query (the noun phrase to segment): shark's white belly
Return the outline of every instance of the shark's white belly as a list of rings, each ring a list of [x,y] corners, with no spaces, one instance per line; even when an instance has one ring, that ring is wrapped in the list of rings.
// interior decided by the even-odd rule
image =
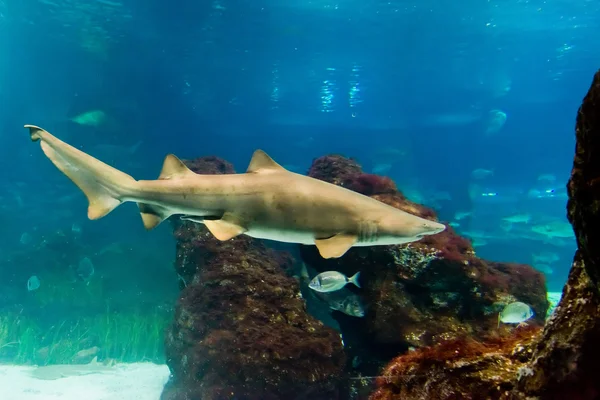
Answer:
[[[265,227],[258,227],[256,228],[252,228],[245,232],[246,235],[254,238],[272,240],[281,242],[302,244],[309,245],[314,245],[315,241],[314,233],[309,232],[301,232],[290,230],[269,229]]]

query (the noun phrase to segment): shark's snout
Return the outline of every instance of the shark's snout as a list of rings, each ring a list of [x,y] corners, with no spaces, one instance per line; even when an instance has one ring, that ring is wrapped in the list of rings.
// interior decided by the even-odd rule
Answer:
[[[421,227],[423,229],[420,233],[416,235],[419,239],[425,236],[432,235],[439,233],[445,230],[446,226],[440,223],[439,223],[432,221],[428,221],[423,223]]]

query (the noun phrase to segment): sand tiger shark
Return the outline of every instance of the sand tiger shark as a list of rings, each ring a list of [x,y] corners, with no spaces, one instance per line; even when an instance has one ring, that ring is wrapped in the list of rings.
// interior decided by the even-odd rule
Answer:
[[[137,202],[145,229],[152,229],[171,216],[178,215],[183,219],[204,224],[219,241],[226,241],[243,234],[256,238],[307,245],[316,245],[322,258],[339,258],[354,246],[393,245],[412,242],[445,230],[445,225],[413,215],[351,190],[313,178],[288,171],[261,150],[255,150],[245,174],[204,175],[193,172],[175,155],[166,155],[158,180],[137,180],[125,173],[64,142],[37,126],[25,125],[33,142],[39,141],[43,151],[53,164],[77,185],[89,201],[88,218],[92,220],[102,218],[124,202]]]

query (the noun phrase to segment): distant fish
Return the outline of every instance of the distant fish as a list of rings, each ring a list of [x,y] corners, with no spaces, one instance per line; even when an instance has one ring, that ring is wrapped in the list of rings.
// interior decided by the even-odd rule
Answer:
[[[454,219],[458,221],[470,216],[471,216],[472,213],[469,211],[463,211],[461,212],[456,212],[454,216]]]
[[[94,266],[91,260],[87,257],[86,257],[79,261],[78,266],[76,269],[77,276],[78,275],[86,284],[93,275],[95,271]]]
[[[507,118],[507,114],[501,110],[493,109],[488,114],[488,124],[485,133],[488,136],[493,135],[497,133],[502,129],[506,122]]]
[[[532,266],[539,271],[542,272],[547,275],[550,275],[554,273],[554,271],[552,267],[546,264],[536,264]]]
[[[71,229],[72,233],[76,235],[80,235],[81,233],[81,226],[77,223],[73,223]]]
[[[534,225],[530,230],[538,234],[543,235],[550,239],[555,238],[570,238],[574,237],[574,232],[572,227],[570,223],[564,221],[560,221],[556,220],[546,224],[542,224]]]
[[[80,125],[96,127],[99,127],[106,122],[107,116],[105,112],[101,110],[94,110],[82,113],[70,119],[69,120]]]
[[[359,275],[360,277],[360,272],[358,272],[350,278],[343,274],[339,272],[335,271],[326,271],[314,277],[308,286],[312,289],[319,292],[331,292],[336,291],[341,289],[348,283],[352,283],[356,286],[360,288],[361,287],[358,281]]]
[[[20,238],[20,243],[23,245],[28,245],[32,242],[32,238],[30,234],[26,232],[22,234]]]
[[[336,298],[329,301],[329,305],[330,309],[339,311],[347,315],[360,318],[365,316],[365,308],[360,296],[355,294],[351,294],[341,298]]]
[[[116,369],[111,366],[107,366],[97,361],[97,356],[89,364],[77,365],[72,365],[68,364],[60,365],[61,364],[54,365],[40,366],[30,371],[30,375],[34,378],[44,380],[54,380],[74,376],[79,376],[92,374],[115,373]]]
[[[494,172],[491,170],[480,168],[476,169],[471,172],[471,178],[479,180],[484,179],[488,177],[493,176]]]
[[[547,252],[544,252],[540,253],[532,254],[533,264],[551,264],[559,260],[560,258],[557,253]]]
[[[525,214],[516,214],[506,217],[502,218],[502,220],[511,223],[525,223],[525,224],[529,223],[531,219],[531,215],[527,213],[523,213]]]
[[[553,183],[557,180],[556,179],[555,175],[551,174],[543,174],[538,176],[537,180],[540,181],[544,182]]]
[[[40,279],[36,276],[34,275],[30,277],[27,282],[27,287],[28,291],[33,291],[37,290],[40,286]]]
[[[498,328],[501,322],[507,324],[512,324],[516,323],[520,325],[529,319],[534,315],[533,311],[529,305],[522,302],[514,302],[505,306],[503,310],[499,313],[498,320]]]
[[[374,165],[371,171],[374,174],[380,175],[384,175],[388,173],[391,169],[392,168],[392,164],[388,163],[379,163]]]

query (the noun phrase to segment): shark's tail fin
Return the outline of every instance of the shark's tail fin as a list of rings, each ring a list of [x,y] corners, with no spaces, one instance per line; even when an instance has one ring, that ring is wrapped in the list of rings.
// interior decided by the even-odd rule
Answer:
[[[60,140],[41,128],[31,125],[24,125],[29,131],[32,142],[41,141],[41,147],[46,156],[52,161],[54,165],[75,183],[83,192],[89,201],[88,218],[93,220],[101,218],[109,213],[115,208],[122,203],[124,194],[127,190],[135,185],[136,181],[130,176],[108,165]]]

